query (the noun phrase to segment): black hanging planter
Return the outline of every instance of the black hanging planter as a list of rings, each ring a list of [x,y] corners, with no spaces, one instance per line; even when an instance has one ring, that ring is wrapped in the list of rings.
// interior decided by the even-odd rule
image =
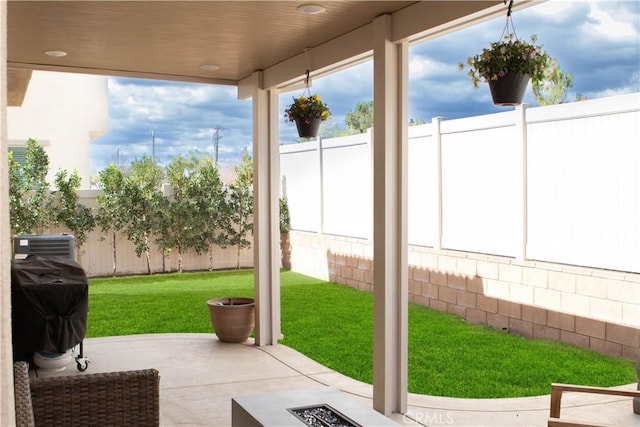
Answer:
[[[322,121],[320,118],[310,117],[312,118],[296,118],[295,121],[298,131],[299,137],[304,138],[315,138],[318,133],[319,127]]]
[[[488,82],[494,104],[500,106],[513,106],[520,105],[524,96],[530,77],[528,74],[524,74],[517,72],[510,72],[495,80],[491,80]]]

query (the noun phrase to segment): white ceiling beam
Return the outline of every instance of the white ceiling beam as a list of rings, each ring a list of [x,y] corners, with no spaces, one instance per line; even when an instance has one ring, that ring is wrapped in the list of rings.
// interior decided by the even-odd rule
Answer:
[[[368,24],[315,47],[311,47],[297,55],[263,70],[263,89],[276,90],[301,84],[304,80],[306,69],[310,70],[312,78],[331,73],[371,58],[373,46],[372,24]],[[397,42],[407,39],[414,43],[496,17],[505,12],[507,7],[502,0],[493,0],[489,1],[456,1],[453,9],[450,1],[427,1],[417,2],[393,14],[393,26],[392,41]],[[242,87],[251,82],[251,76],[238,82],[238,98],[244,99],[251,95]],[[513,8],[521,8],[542,1],[530,0],[521,0]]]
[[[393,14],[393,40],[397,42],[407,38],[413,43],[420,42],[437,37],[501,16],[506,17],[508,6],[502,1],[455,1],[456,8],[451,8],[444,4],[438,8],[433,8],[433,3],[451,3],[449,2],[434,2],[426,1],[417,3],[410,8],[403,9]],[[548,1],[549,0],[520,0],[513,3],[512,12]],[[485,8],[478,10],[478,3],[482,3]]]
[[[496,17],[507,10],[502,0],[494,1],[455,1],[455,7],[451,7],[451,2],[441,1],[436,2],[428,1],[418,2],[411,7],[403,9],[393,14],[393,26],[392,41],[397,42],[407,39],[411,41],[420,40],[443,34],[454,29],[458,29]]]
[[[316,47],[310,48],[291,58],[266,69],[264,73],[264,80],[265,88],[282,88],[300,82],[304,79],[306,70],[310,69],[311,77],[318,77],[329,72],[333,72],[359,61],[366,60],[370,56],[369,52],[372,48],[372,25],[368,24],[345,34],[335,39],[326,42]]]

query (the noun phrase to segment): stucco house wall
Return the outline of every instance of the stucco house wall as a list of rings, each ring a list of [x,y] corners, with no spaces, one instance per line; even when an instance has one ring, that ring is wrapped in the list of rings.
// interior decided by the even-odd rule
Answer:
[[[53,72],[34,71],[21,107],[7,107],[8,142],[9,148],[23,146],[29,138],[36,139],[45,150],[50,162],[48,179],[51,183],[59,170],[66,170],[70,173],[76,168],[82,180],[80,189],[89,189],[91,176],[89,150],[91,141],[105,133],[108,128],[108,89],[106,76],[85,75]]]

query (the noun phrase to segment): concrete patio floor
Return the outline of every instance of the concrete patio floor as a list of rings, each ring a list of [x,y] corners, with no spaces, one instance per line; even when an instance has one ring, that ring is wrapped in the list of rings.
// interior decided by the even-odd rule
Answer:
[[[371,407],[372,386],[341,375],[282,345],[270,347],[256,347],[251,339],[244,344],[229,344],[220,342],[214,334],[152,334],[115,337],[85,339],[84,352],[91,362],[85,373],[78,372],[72,363],[64,371],[38,370],[31,374],[41,376],[80,375],[87,373],[156,368],[160,373],[160,396],[161,426],[231,426],[231,397],[306,389],[331,387],[339,390]],[[409,394],[407,415],[395,414],[389,417],[400,425],[455,426],[546,426],[549,410],[549,396],[505,399],[460,399]],[[620,426],[640,426],[640,415],[633,414],[631,398],[568,393],[563,396],[561,417]],[[626,389],[636,389],[634,384],[620,387]]]

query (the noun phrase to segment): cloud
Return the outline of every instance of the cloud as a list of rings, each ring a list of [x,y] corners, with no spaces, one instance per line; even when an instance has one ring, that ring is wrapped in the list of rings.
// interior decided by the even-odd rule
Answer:
[[[545,32],[540,34],[540,39],[551,56],[556,57],[562,69],[574,75],[574,86],[571,93],[581,93],[592,99],[606,93],[617,94],[636,92],[640,89],[631,77],[640,67],[640,33],[640,3],[633,1],[604,1],[590,2],[571,2],[571,8],[566,8],[566,13],[554,17],[554,25],[545,26]],[[532,20],[543,19],[537,8],[531,8]]]
[[[96,171],[118,157],[121,162],[127,163],[144,155],[152,156],[153,150],[160,164],[167,164],[173,156],[195,152],[213,154],[212,129],[220,125],[222,132],[221,142],[230,144],[234,147],[245,146],[251,143],[251,101],[237,101],[235,87],[117,78],[109,78],[110,121],[108,134],[92,142],[92,164]],[[222,156],[221,160],[232,162],[239,158],[240,149],[235,148],[218,151]]]
[[[97,171],[118,158],[125,164],[152,151],[151,130],[155,131],[156,157],[166,165],[172,156],[197,151],[213,155],[211,128],[222,127],[219,151],[220,162],[235,163],[244,149],[251,151],[252,143],[251,101],[239,101],[234,87],[116,78],[109,78],[110,116],[109,133],[91,144],[92,168]],[[552,0],[542,4],[514,11],[512,18],[518,36],[524,39],[535,33],[539,41],[565,72],[573,73],[574,85],[566,99],[571,102],[579,94],[591,99],[640,91],[640,1],[578,1]],[[499,38],[506,24],[504,16],[410,47],[409,117],[430,122],[434,116],[449,119],[492,113],[506,109],[492,105],[487,85],[475,90],[465,72],[458,71],[457,65]],[[312,79],[312,93],[318,93],[331,109],[332,117],[324,126],[344,126],[344,117],[357,103],[373,100],[373,67],[370,61],[325,77]],[[298,143],[295,125],[286,121],[279,113],[280,143]],[[281,112],[293,97],[301,95],[302,89],[280,94]],[[529,88],[523,102],[537,106]]]
[[[603,35],[613,37],[623,37],[632,39],[638,42],[640,35],[640,3],[636,1],[622,1],[596,2],[590,1],[591,11],[590,17],[594,20],[589,23],[589,27]]]
[[[543,4],[514,12],[512,17],[518,36],[524,39],[536,33],[539,41],[552,57],[556,58],[562,69],[573,74],[574,86],[567,97],[568,101],[574,99],[578,93],[593,98],[636,92],[640,90],[637,77],[640,66],[640,51],[638,29],[640,25],[640,2],[630,1],[623,2],[551,1]],[[501,34],[505,24],[505,18],[502,17],[411,47],[411,69],[414,79],[410,80],[410,116],[428,120],[432,117],[439,116],[454,118],[505,110],[491,105],[488,90],[485,85],[474,91],[464,72],[453,71],[453,67],[487,46]],[[603,30],[619,22],[623,29],[616,34]],[[532,105],[537,105],[529,89],[524,101]]]

